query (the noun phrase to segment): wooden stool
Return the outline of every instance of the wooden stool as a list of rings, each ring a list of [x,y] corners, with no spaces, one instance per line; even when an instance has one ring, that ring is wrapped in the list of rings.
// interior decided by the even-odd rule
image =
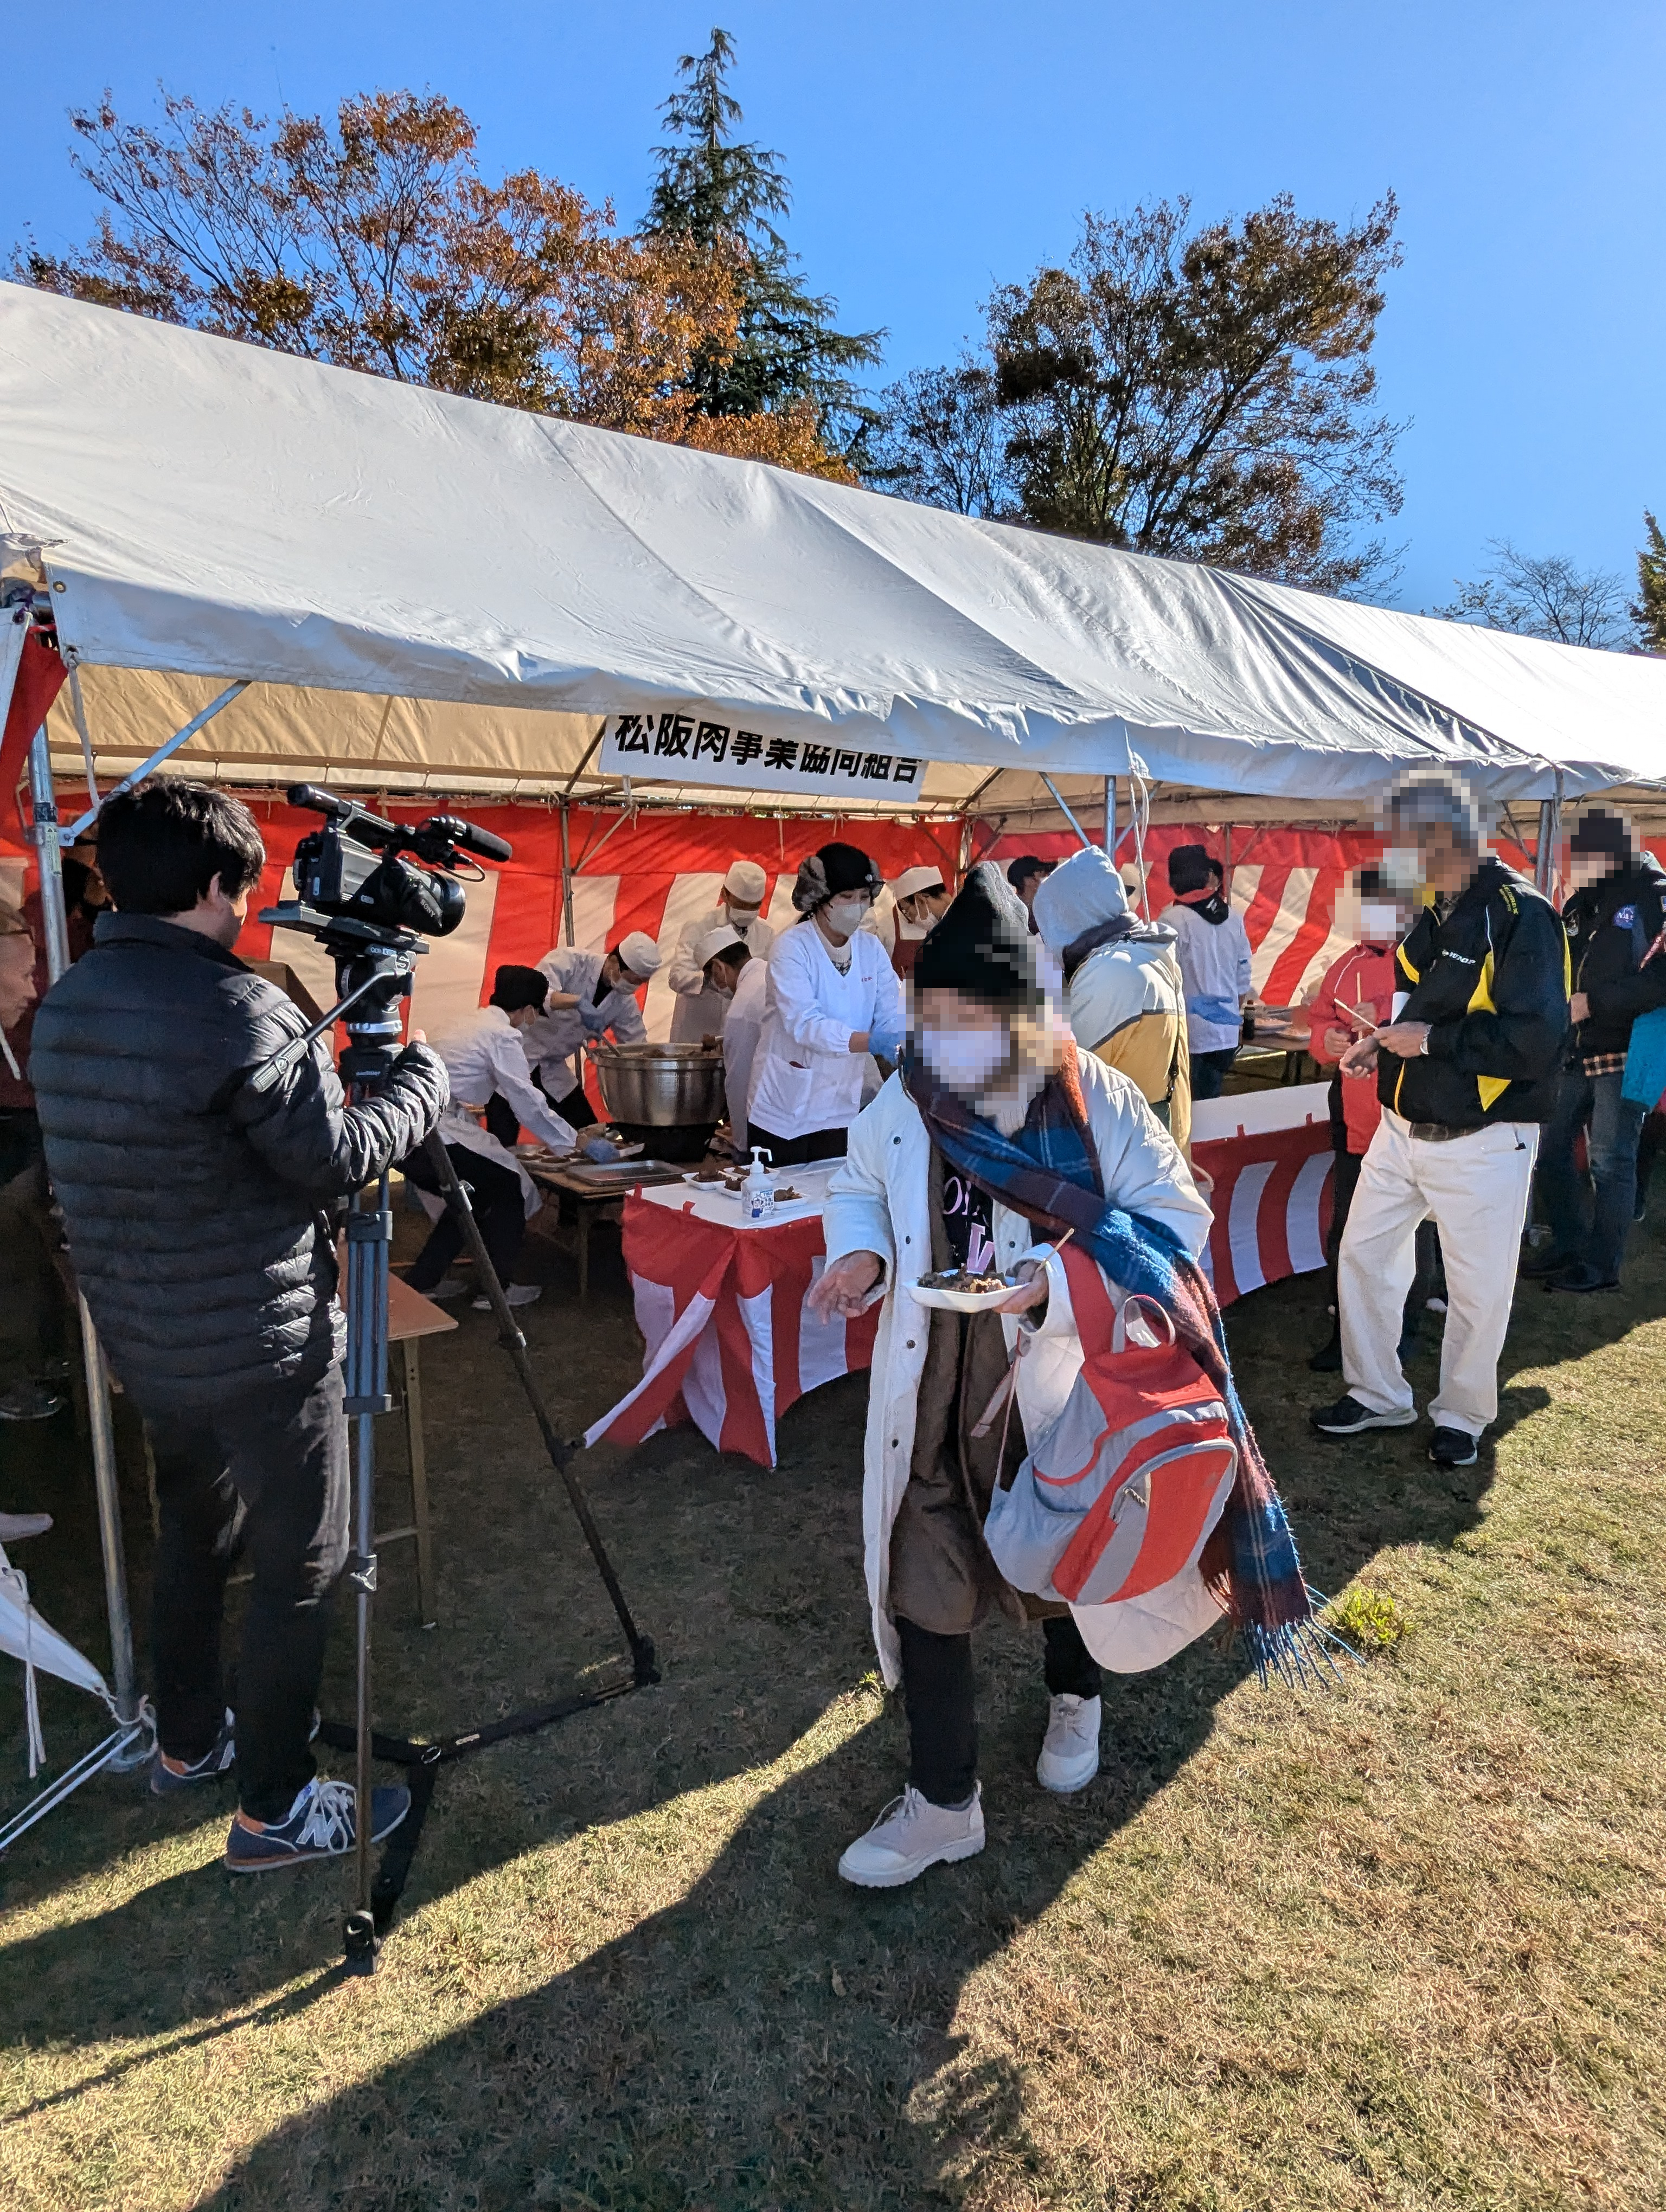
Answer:
[[[419,1363],[420,1339],[457,1329],[459,1321],[441,1306],[415,1290],[398,1275],[390,1273],[388,1323],[390,1349],[397,1346],[401,1375],[400,1401],[407,1444],[413,1516],[410,1523],[375,1534],[375,1547],[408,1540],[415,1541],[419,1626],[435,1626],[435,1583]]]

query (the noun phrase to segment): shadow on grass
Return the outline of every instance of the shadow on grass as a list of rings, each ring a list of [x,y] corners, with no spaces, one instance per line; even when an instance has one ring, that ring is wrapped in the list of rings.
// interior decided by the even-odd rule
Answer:
[[[1011,2121],[1024,2061],[991,2062],[941,2100],[917,2095],[956,2056],[950,2027],[966,1979],[1051,1905],[1087,1859],[1129,1822],[1205,1741],[1241,1670],[1208,1646],[1107,1693],[1107,1771],[1078,1800],[1048,1799],[1034,1787],[1033,1759],[1044,1712],[1038,1638],[1001,1629],[982,1639],[978,1656],[988,1850],[891,1894],[850,1892],[833,1871],[838,1851],[900,1783],[906,1748],[897,1705],[756,1805],[686,1894],[570,1968],[273,2131],[210,2201],[227,2211],[287,2201],[384,2208],[563,2206],[649,2212],[674,2207],[912,2208],[952,2201],[941,2178],[955,2149]],[[444,1776],[410,1888],[413,1908],[584,1828],[607,1826],[780,1757],[871,1665],[860,1569],[860,1377],[803,1400],[783,1424],[776,1474],[719,1459],[686,1431],[586,1466],[627,1589],[666,1661],[666,1684],[538,1739],[504,1747]],[[483,1407],[478,1345],[459,1337],[436,1346],[437,1450],[461,1465],[441,1567],[446,1591],[464,1593],[436,1638],[404,1640],[397,1696],[380,1700],[385,1723],[439,1730],[563,1678],[609,1643],[609,1620],[573,1542],[551,1547],[537,1471],[509,1415]],[[1326,1443],[1305,1422],[1325,1387],[1304,1364],[1322,1332],[1322,1281],[1309,1279],[1256,1294],[1230,1317],[1241,1386],[1289,1505],[1311,1581],[1334,1595],[1387,1546],[1450,1543],[1476,1522],[1493,1474],[1491,1452],[1466,1471],[1431,1468],[1424,1429]],[[7,1950],[10,1985],[50,1990],[51,2033],[75,2042],[135,2029],[108,1977],[111,1954],[146,1960],[149,2033],[249,2000],[239,1974],[273,1986],[332,1957],[344,1884],[305,1875],[252,1907],[245,1887],[207,1871],[169,1880],[126,1908]],[[1523,1288],[1504,1368],[1510,1378],[1620,1334],[1662,1304],[1657,1255],[1633,1296],[1579,1306]],[[586,1312],[532,1309],[556,1358],[629,1334],[616,1300]],[[1541,1384],[1506,1382],[1502,1430],[1547,1402]],[[573,1387],[592,1410],[609,1385],[599,1364]],[[1435,1387],[1432,1340],[1414,1372],[1420,1399]],[[397,1973],[398,1929],[383,1972]]]

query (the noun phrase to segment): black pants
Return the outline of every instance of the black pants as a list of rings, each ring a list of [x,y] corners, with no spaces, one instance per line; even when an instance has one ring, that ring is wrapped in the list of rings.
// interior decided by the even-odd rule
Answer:
[[[902,1649],[903,1684],[910,1736],[909,1782],[929,1802],[944,1807],[962,1807],[970,1796],[976,1780],[978,1744],[975,1707],[970,1634],[938,1635],[903,1618],[897,1621]],[[1085,1645],[1073,1616],[1065,1615],[1044,1619],[1044,1677],[1049,1694],[1097,1698],[1101,1694],[1101,1671]]]
[[[347,1558],[349,1524],[348,1456],[342,1373],[334,1364],[318,1382],[269,1384],[202,1412],[149,1415],[161,1522],[155,1561],[153,1644],[160,1743],[168,1756],[193,1764],[212,1747],[227,1700],[221,1650],[225,1582],[234,1555],[246,1553],[254,1575],[237,1663],[235,1697],[238,1794],[242,1810],[260,1821],[281,1820],[316,1770],[307,1745],[322,1668],[334,1586]]]
[[[1233,1047],[1216,1051],[1190,1054],[1191,1089],[1194,1100],[1218,1098],[1222,1095],[1225,1079],[1233,1065],[1238,1048]]]
[[[794,1137],[780,1137],[752,1121],[749,1125],[749,1146],[763,1146],[771,1154],[769,1164],[778,1168],[803,1165],[844,1157],[848,1149],[848,1129],[844,1127],[818,1131]]]
[[[495,1271],[504,1285],[512,1281],[525,1231],[526,1215],[520,1179],[513,1170],[463,1146],[447,1145],[446,1152],[459,1179],[470,1186],[473,1210]],[[438,1285],[462,1245],[464,1231],[449,1208],[434,1227],[406,1278],[411,1287],[425,1293]],[[401,1164],[403,1172],[415,1186],[436,1196],[442,1188],[432,1165],[423,1154],[416,1152]]]
[[[495,1093],[486,1104],[484,1121],[489,1132],[508,1149],[513,1149],[520,1136],[520,1117],[506,1098]],[[577,1088],[559,1102],[551,1102],[553,1110],[576,1130],[595,1124],[597,1117],[582,1088]],[[534,1072],[532,1079],[539,1091],[545,1090],[538,1072]]]
[[[0,1390],[40,1376],[46,1359],[63,1352],[63,1297],[52,1258],[57,1235],[37,1115],[30,1109],[0,1109]]]
[[[597,1125],[598,1115],[581,1085],[574,1089],[560,1100],[552,1102],[553,1111],[576,1130]]]

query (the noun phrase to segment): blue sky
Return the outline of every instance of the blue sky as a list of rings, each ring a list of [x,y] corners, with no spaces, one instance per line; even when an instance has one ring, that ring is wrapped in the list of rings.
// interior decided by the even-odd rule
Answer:
[[[477,118],[488,168],[533,164],[637,215],[676,55],[702,46],[714,15],[738,38],[747,132],[784,152],[796,199],[789,234],[815,283],[838,295],[848,326],[887,325],[887,374],[952,356],[992,284],[1064,256],[1083,210],[1184,191],[1202,217],[1242,210],[1288,188],[1304,212],[1348,217],[1391,185],[1402,200],[1405,266],[1394,280],[1377,347],[1383,405],[1412,423],[1400,447],[1408,501],[1393,535],[1407,543],[1401,602],[1429,606],[1481,566],[1489,537],[1630,574],[1645,504],[1666,514],[1666,305],[1660,208],[1666,132],[1666,11],[1657,0],[1598,0],[1572,9],[1537,0],[1299,4],[1299,0],[1170,0],[1162,8],[847,0],[843,7],[616,0],[604,6],[508,0],[249,9],[182,0],[164,9],[66,0],[14,26],[0,98],[0,231],[63,247],[90,230],[91,199],[68,169],[66,109],[112,87],[122,112],[146,112],[159,79],[203,100],[325,108],[345,91],[406,84],[448,93]]]

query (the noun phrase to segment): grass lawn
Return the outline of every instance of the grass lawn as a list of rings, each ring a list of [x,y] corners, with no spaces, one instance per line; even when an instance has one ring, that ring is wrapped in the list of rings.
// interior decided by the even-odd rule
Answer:
[[[860,1568],[860,1377],[803,1400],[785,1421],[778,1472],[720,1460],[687,1431],[586,1467],[630,1597],[662,1650],[664,1686],[446,1771],[400,1919],[373,1980],[344,1980],[337,1966],[345,1869],[239,1881],[218,1866],[231,1801],[222,1785],[166,1805],[106,1778],[22,1842],[0,1869],[0,2202],[20,2208],[349,2207],[355,2212],[1006,2208],[1134,2212],[1666,2206],[1663,1661],[1666,1661],[1666,1236],[1641,1231],[1627,1292],[1584,1303],[1519,1292],[1499,1437],[1474,1469],[1442,1476],[1414,1431],[1322,1448],[1304,1430],[1322,1288],[1313,1278],[1257,1294],[1231,1316],[1241,1380],[1317,1585],[1385,1595],[1407,1632],[1328,1696],[1265,1695],[1210,1646],[1108,1693],[1105,1771],[1079,1800],[1049,1800],[1032,1779],[1044,1705],[1037,1638],[994,1631],[979,1650],[988,1850],[891,1895],[851,1892],[834,1875],[837,1850],[901,1784],[903,1719],[873,1676]],[[463,1328],[423,1354],[442,1574],[439,1628],[413,1627],[408,1546],[386,1556],[377,1658],[379,1717],[408,1734],[443,1733],[550,1696],[615,1652],[610,1617],[486,1317],[463,1311]],[[51,1506],[60,1528],[20,1554],[49,1619],[102,1650],[88,1488],[68,1422],[0,1432],[8,1504]],[[616,1260],[581,1313],[550,1249],[550,1291],[525,1318],[562,1425],[575,1430],[628,1386],[638,1354]],[[0,1670],[0,1770],[9,1803],[24,1794],[21,1698],[10,1664]],[[42,1697],[55,1761],[93,1739],[88,1702],[53,1684]],[[139,1493],[127,1512],[136,1592],[147,1586],[147,1521]],[[344,1609],[325,1708],[350,1711]]]

